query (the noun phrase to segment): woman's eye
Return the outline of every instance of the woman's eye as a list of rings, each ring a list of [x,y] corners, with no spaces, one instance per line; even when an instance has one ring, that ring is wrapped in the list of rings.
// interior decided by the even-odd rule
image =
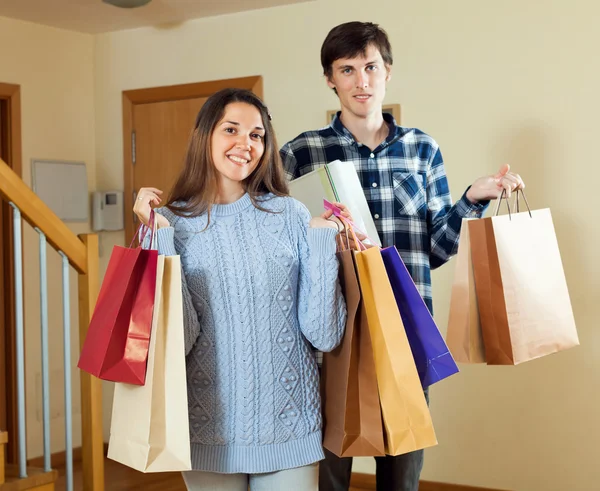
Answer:
[[[253,138],[260,140],[264,139],[263,138],[263,135],[259,134],[252,134]]]
[[[229,133],[234,133],[235,131],[235,129],[231,127],[227,127],[226,129],[225,127],[225,131]]]

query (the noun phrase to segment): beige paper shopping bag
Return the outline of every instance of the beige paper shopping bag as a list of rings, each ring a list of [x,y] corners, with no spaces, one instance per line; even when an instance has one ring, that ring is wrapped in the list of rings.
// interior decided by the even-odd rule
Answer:
[[[108,457],[142,472],[190,471],[191,465],[183,321],[182,289],[180,256],[159,256],[155,303],[145,386],[139,386],[117,383],[115,387]]]
[[[542,209],[529,212],[490,217],[469,222],[469,228],[477,295],[486,354],[487,364],[514,365],[573,347],[579,344],[572,308],[550,210]]]
[[[455,269],[454,281],[452,286],[450,308],[446,340],[448,347],[456,361],[466,363],[485,363],[485,354],[475,287],[468,222],[473,219],[463,219],[461,229]]]

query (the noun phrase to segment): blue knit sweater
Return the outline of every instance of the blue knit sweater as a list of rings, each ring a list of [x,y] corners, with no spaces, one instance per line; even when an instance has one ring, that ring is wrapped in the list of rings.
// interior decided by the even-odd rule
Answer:
[[[318,371],[311,345],[322,351],[330,351],[338,345],[344,332],[346,309],[337,279],[338,268],[335,239],[336,230],[331,228],[309,228],[310,215],[305,206],[293,199],[268,196],[260,201],[262,207],[275,213],[262,211],[255,207],[247,194],[232,204],[213,206],[208,228],[206,215],[194,218],[177,217],[165,208],[156,210],[170,221],[171,227],[160,229],[157,233],[159,254],[181,256],[184,280],[183,295],[192,469],[224,473],[265,473],[311,464],[323,458]]]

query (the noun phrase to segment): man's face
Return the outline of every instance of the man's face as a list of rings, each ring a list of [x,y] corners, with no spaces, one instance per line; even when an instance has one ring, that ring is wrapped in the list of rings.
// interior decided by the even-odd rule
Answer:
[[[380,112],[386,90],[386,86],[391,77],[391,67],[386,66],[377,48],[371,45],[367,47],[366,53],[355,58],[344,58],[335,60],[332,66],[332,74],[327,83],[330,88],[335,88],[339,97],[343,112],[347,112],[362,118],[366,117],[376,112]]]

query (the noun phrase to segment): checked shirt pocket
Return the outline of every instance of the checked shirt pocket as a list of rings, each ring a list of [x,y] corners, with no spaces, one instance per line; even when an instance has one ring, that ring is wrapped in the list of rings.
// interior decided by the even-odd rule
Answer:
[[[425,184],[425,175],[414,172],[394,172],[392,176],[393,178],[393,188],[398,214],[402,216],[418,216],[425,217],[427,204]]]

